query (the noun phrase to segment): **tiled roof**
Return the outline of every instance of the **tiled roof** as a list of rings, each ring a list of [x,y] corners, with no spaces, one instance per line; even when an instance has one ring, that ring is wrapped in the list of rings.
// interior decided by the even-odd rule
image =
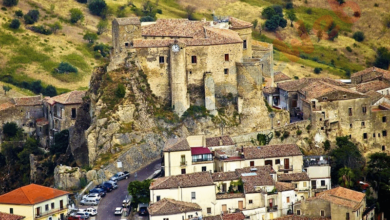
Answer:
[[[244,214],[240,212],[241,213],[234,213],[226,214],[222,215],[222,219],[225,220],[244,220],[245,218]]]
[[[385,89],[390,87],[390,84],[386,82],[378,80],[374,80],[376,81],[372,81],[364,83],[363,83],[356,85],[356,89],[358,92],[365,93],[372,90],[375,91]]]
[[[305,95],[306,100],[315,99],[319,98],[320,97],[337,91],[338,92],[353,94],[364,97],[365,96],[361,94],[352,90],[339,86],[333,85],[323,81],[317,81],[311,83],[299,90],[301,94]]]
[[[191,150],[191,149],[188,143],[187,139],[183,138],[176,138],[174,139],[168,139],[166,143],[165,144],[163,151],[165,152],[182,151],[187,151]]]
[[[273,169],[271,165],[266,165],[262,166],[246,167],[238,169],[235,170],[237,176],[239,176],[243,173],[259,172],[263,172],[263,171],[268,173],[269,174],[274,174],[276,173]],[[257,170],[253,171],[251,171],[255,169]]]
[[[244,193],[226,193],[222,194],[216,194],[216,199],[226,199],[241,198],[245,198],[245,197]]]
[[[73,91],[56,96],[46,99],[45,98],[46,102],[47,102],[52,105],[52,104],[56,103],[67,104],[79,104],[83,102],[82,98],[85,96],[85,91],[75,91],[77,90]]]
[[[45,118],[40,118],[36,119],[36,125],[39,126],[43,126],[49,124],[48,120]]]
[[[235,171],[231,171],[227,172],[220,172],[212,173],[212,178],[214,182],[224,181],[228,181],[235,180],[239,179],[239,177],[236,173]]]
[[[291,80],[291,78],[285,74],[281,72],[275,72],[274,75],[274,82],[278,82],[282,81]]]
[[[222,216],[221,215],[217,215],[215,216],[209,216],[203,217],[203,220],[222,220]]]
[[[191,155],[198,155],[207,154],[211,154],[211,152],[208,148],[204,147],[192,147],[191,150]]]
[[[140,24],[140,21],[138,17],[127,17],[123,18],[115,18],[114,21],[115,21],[120,25]]]
[[[26,218],[23,216],[11,214],[6,213],[2,212],[0,212],[0,220],[21,220]]]
[[[28,205],[35,204],[55,198],[60,196],[69,194],[68,192],[60,190],[39,185],[34,184],[30,184],[25,186],[24,186],[7,193],[0,196],[0,204],[23,204]]]
[[[372,104],[373,104],[382,98],[383,96],[382,94],[372,90],[371,90],[366,93],[364,94],[368,96],[372,99]]]
[[[173,37],[192,38],[196,36],[202,36],[203,27],[211,25],[207,22],[203,21],[193,21],[186,19],[158,19],[155,24],[148,25],[142,27],[142,36],[163,37]]]
[[[243,173],[239,174],[241,175],[241,178],[244,183],[244,192],[247,193],[251,193],[260,192],[261,190],[255,187],[264,186],[269,186],[274,185],[274,182],[269,172],[265,170],[258,170],[255,172],[244,172],[247,173],[254,173],[257,175],[242,175]],[[239,169],[236,169],[236,173],[238,170]]]
[[[0,111],[3,110],[16,106],[12,103],[8,102],[7,102],[5,103],[0,104]]]
[[[317,194],[315,198],[322,199],[330,202],[335,204],[351,208],[355,210],[360,207],[360,203],[364,200],[365,196],[365,194],[360,192],[341,187],[338,187],[331,189]]]
[[[276,157],[293,156],[297,156],[302,155],[302,153],[299,148],[296,144],[282,144],[278,145],[270,145],[258,147],[246,147],[242,150],[244,150],[245,159],[256,159],[267,158]]]
[[[297,91],[303,88],[309,84],[313,82],[320,81],[322,81],[330,84],[344,87],[347,86],[345,83],[333,79],[327,78],[301,78],[303,79],[289,81],[283,82],[277,84],[277,87],[286,91]]]
[[[353,74],[352,74],[351,78],[352,78],[364,75],[372,72],[376,72],[381,74],[384,78],[389,78],[390,76],[390,71],[389,71],[375,67],[372,67],[365,69],[361,71],[357,72]]]
[[[277,87],[264,87],[263,90],[264,93],[269,94],[275,94],[279,93],[279,91]]]
[[[202,210],[200,206],[199,205],[195,203],[179,201],[172,199],[165,198],[157,202],[151,204],[148,208],[149,212],[151,216],[158,215],[166,215],[183,213],[194,211],[200,211]]]
[[[252,23],[248,22],[232,17],[230,17],[229,20],[231,27],[229,28],[234,29],[238,29],[251,28],[253,26]]]
[[[331,218],[330,217],[326,217],[310,216],[300,216],[292,215],[288,215],[286,216],[275,218],[273,219],[276,220],[331,220]]]
[[[281,192],[285,191],[294,190],[295,188],[293,184],[291,183],[280,182],[276,182],[275,184],[275,188],[276,188],[278,192]]]
[[[390,104],[389,104],[385,102],[384,102],[380,104],[379,107],[380,108],[387,109],[385,110],[390,110]]]
[[[222,140],[222,146],[234,145],[234,143],[230,136],[219,136],[221,137],[216,137],[206,138],[206,147],[210,147],[221,146],[220,144],[220,140]]]
[[[15,105],[20,106],[29,106],[42,105],[42,97],[39,95],[36,96],[22,97],[13,98]]]
[[[199,172],[197,173],[185,174],[173,176],[164,177],[155,179],[152,183],[150,187],[151,190],[162,189],[168,189],[181,187],[182,188],[191,187],[206,186],[210,186],[214,184],[210,173],[208,172]]]
[[[279,182],[280,181],[309,181],[310,179],[305,171],[300,173],[294,173],[282,174],[278,174],[277,178]]]

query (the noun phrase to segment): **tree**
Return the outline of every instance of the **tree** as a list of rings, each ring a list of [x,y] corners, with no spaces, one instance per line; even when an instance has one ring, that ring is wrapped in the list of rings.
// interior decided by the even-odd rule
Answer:
[[[25,16],[24,14],[24,19],[26,24],[33,24],[38,21],[40,13],[38,12],[40,11],[33,9],[35,10],[29,10],[29,11]]]
[[[13,29],[18,29],[20,26],[20,21],[17,19],[13,19],[10,24],[9,27]]]
[[[287,13],[286,12],[288,18],[291,22],[291,27],[293,27],[293,20],[294,22],[297,18],[294,10],[288,10]]]
[[[277,16],[278,15],[281,17],[285,16],[283,14],[283,7],[279,5],[274,5],[272,6]]]
[[[100,20],[97,26],[98,31],[97,34],[100,35],[107,31],[108,29],[108,24],[107,20]]]
[[[145,17],[141,17],[140,21],[143,22],[147,22],[154,21],[154,18],[150,16],[143,16]]]
[[[41,81],[39,80],[32,82],[31,86],[31,90],[35,93],[37,94],[41,93],[42,89]]]
[[[196,9],[194,6],[188,5],[185,9],[187,16],[188,19],[190,20],[194,20],[193,14],[195,13]]]
[[[15,10],[15,16],[19,18],[23,17],[23,12],[21,10],[17,10],[16,12]]]
[[[390,64],[390,53],[387,48],[383,47],[381,47],[377,49],[377,54],[376,59],[374,63],[374,66],[387,70],[389,68]]]
[[[133,202],[135,205],[136,206],[140,203],[149,203],[150,201],[150,192],[149,188],[153,180],[151,179],[147,179],[143,181],[134,181],[130,182],[128,186],[128,190],[129,194],[133,196]]]
[[[43,91],[42,93],[43,95],[52,97],[57,95],[57,92],[55,87],[51,85],[48,85]]]
[[[56,30],[61,30],[62,28],[62,26],[60,22],[58,21],[55,22],[55,23],[48,25],[53,33],[55,33],[58,31]]]
[[[258,20],[256,18],[253,22],[252,20],[253,29],[257,29],[256,28],[258,24]]]
[[[98,39],[98,37],[96,33],[87,32],[83,37],[83,39],[88,41],[90,43],[94,43],[94,41]]]
[[[50,147],[50,151],[52,155],[58,155],[66,153],[67,149],[69,145],[69,132],[68,130],[64,130],[60,132],[55,134],[54,138],[54,142],[55,144]]]
[[[18,131],[18,127],[16,123],[14,122],[8,122],[3,125],[3,133],[6,137],[10,138],[14,137],[17,133]]]
[[[323,35],[323,30],[321,30],[317,31],[317,35],[316,33],[318,40],[318,42],[322,39]]]
[[[84,18],[84,16],[81,10],[76,8],[73,8],[69,10],[70,14],[70,22],[73,23],[77,23],[78,21],[82,21]]]
[[[120,83],[119,85],[118,83],[117,89],[115,91],[115,95],[119,98],[124,98],[126,91],[125,87],[124,85]]]
[[[314,69],[314,73],[319,74],[322,70],[322,68],[316,67]]]
[[[339,180],[339,184],[344,187],[348,188],[352,188],[354,184],[355,175],[354,175],[353,171],[349,168],[347,167],[343,167],[345,168],[341,168],[338,172]]]
[[[76,73],[78,72],[77,68],[66,62],[61,62],[57,68],[56,71],[59,73],[72,73],[70,72]]]
[[[12,89],[12,87],[5,85],[3,85],[4,94],[6,95],[6,93]]]
[[[288,2],[288,4],[287,2],[285,8],[288,9],[292,9],[294,7],[292,2]]]
[[[269,19],[271,19],[275,14],[276,16],[276,13],[273,7],[269,6],[265,8],[262,12],[262,17],[268,20]]]
[[[286,27],[287,23],[287,20],[283,18],[278,15],[274,15],[273,17],[265,22],[265,26],[268,30],[273,31],[275,31],[279,26],[283,28]]]
[[[16,6],[17,5],[19,0],[3,0],[3,5],[9,7]]]
[[[287,25],[287,20],[282,17],[281,17],[279,21],[279,27],[285,28]]]
[[[360,31],[358,31],[353,34],[353,38],[357,41],[360,42],[364,41],[365,37],[364,33]]]
[[[341,5],[345,3],[345,0],[337,0],[337,2]]]
[[[91,0],[91,1],[88,5],[88,7],[90,11],[93,15],[102,16],[100,17],[105,17],[107,12],[107,5],[105,1],[103,0]]]

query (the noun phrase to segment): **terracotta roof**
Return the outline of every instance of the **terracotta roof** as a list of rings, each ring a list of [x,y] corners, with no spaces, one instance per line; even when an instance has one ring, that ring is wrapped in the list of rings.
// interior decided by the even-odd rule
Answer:
[[[165,215],[176,214],[194,211],[200,211],[202,210],[200,206],[199,205],[195,203],[179,201],[172,199],[165,198],[157,202],[151,204],[148,208],[149,212],[151,216],[158,215]]]
[[[293,184],[291,183],[280,182],[276,182],[275,185],[275,187],[279,193],[280,192],[294,190],[295,188]]]
[[[126,25],[135,24],[139,24],[141,23],[138,17],[127,17],[123,18],[115,18],[114,21],[115,21],[120,25]]]
[[[240,29],[251,28],[253,26],[252,23],[248,22],[232,17],[230,17],[229,20],[231,26],[229,27],[232,29]]]
[[[11,214],[6,213],[2,212],[0,212],[0,220],[21,220],[26,218],[23,216]]]
[[[276,173],[273,169],[271,165],[263,165],[265,166],[260,166],[246,167],[238,169],[235,170],[235,171],[238,177],[239,176],[243,173],[259,172],[263,172],[263,171],[268,173],[269,174],[274,174]],[[254,171],[252,170],[257,169]]]
[[[331,218],[327,217],[310,216],[300,216],[292,215],[288,215],[286,216],[281,217],[277,218],[274,218],[274,220],[331,220]]]
[[[158,19],[155,24],[148,25],[142,27],[142,36],[163,37],[175,37],[192,38],[195,36],[202,36],[203,27],[211,25],[207,22],[203,21],[193,21],[186,19]]]
[[[244,172],[240,173],[242,181],[244,182],[244,192],[247,193],[252,193],[261,192],[261,189],[255,187],[264,186],[269,186],[274,185],[274,182],[271,176],[269,171],[263,169],[259,169],[255,172]],[[243,169],[236,169],[236,173],[237,172],[243,171]],[[247,174],[252,173],[251,176]]]
[[[188,143],[187,139],[183,138],[176,138],[174,139],[168,139],[166,143],[165,144],[163,151],[165,152],[182,151],[187,151],[191,150],[191,149]]]
[[[15,105],[20,106],[29,106],[42,105],[42,97],[39,95],[35,96],[25,97],[21,97],[13,98]]]
[[[325,95],[330,94],[335,92],[339,92],[358,95],[359,96],[364,97],[364,95],[349,89],[339,86],[333,85],[323,81],[317,81],[311,83],[299,90],[299,93],[303,94],[307,100],[313,99],[317,99]]]
[[[52,104],[56,103],[67,104],[79,104],[83,102],[82,98],[85,96],[85,91],[75,91],[77,90],[73,91],[56,96],[46,99],[45,97],[45,101],[52,105]]]
[[[359,208],[361,203],[365,198],[365,194],[360,192],[341,187],[337,187],[332,189],[331,189],[317,194],[315,198],[316,198],[328,201],[335,204],[351,208],[355,210]]]
[[[192,147],[191,150],[191,155],[198,155],[207,154],[211,154],[211,152],[208,148],[204,147]]]
[[[385,89],[390,87],[390,84],[386,82],[378,80],[374,80],[376,81],[372,81],[364,83],[363,83],[356,85],[356,90],[359,92],[365,93],[372,90],[375,91]]]
[[[222,216],[220,215],[216,215],[218,216],[209,216],[203,217],[203,220],[222,220]]]
[[[245,218],[244,214],[240,212],[241,213],[234,213],[226,214],[222,215],[222,219],[225,220],[244,220]]]
[[[24,186],[7,193],[0,196],[0,204],[23,204],[28,205],[35,204],[55,198],[61,196],[69,194],[68,192],[60,190],[39,185],[35,184],[30,184],[25,186]]]
[[[282,81],[291,80],[291,78],[285,74],[281,72],[275,72],[274,75],[274,82],[278,82]]]
[[[16,106],[12,103],[8,102],[7,102],[5,103],[0,104],[0,111],[3,110]]]
[[[353,74],[352,74],[351,78],[353,78],[367,74],[372,72],[376,72],[378,73],[385,78],[390,78],[390,71],[389,71],[375,67],[371,67],[366,69],[365,69],[361,71],[357,72]]]
[[[327,78],[301,78],[303,79],[289,81],[277,83],[277,87],[286,91],[297,91],[303,88],[312,82],[321,81],[334,85],[345,87],[348,86],[344,83],[333,79]]]
[[[36,119],[36,125],[39,126],[43,126],[49,124],[48,120],[45,118],[40,118]]]
[[[305,171],[300,173],[294,173],[282,174],[278,174],[277,178],[279,182],[280,181],[309,181],[310,179]]]
[[[243,148],[244,152],[245,159],[254,159],[269,158],[273,157],[294,156],[298,156],[302,155],[302,153],[299,148],[296,144],[283,144],[279,145],[270,145],[258,147],[247,147]]]
[[[381,103],[379,106],[379,108],[382,108],[382,110],[390,110],[390,104],[385,102]]]
[[[182,187],[180,188],[192,187],[207,186],[214,185],[211,175],[209,172],[199,172],[197,173],[185,174],[173,176],[164,177],[155,179],[152,183],[150,187],[151,190],[162,189],[168,189]]]
[[[218,172],[210,174],[212,175],[213,182],[226,181],[236,180],[240,178],[239,177],[236,173],[235,171],[231,171],[227,172]]]
[[[226,199],[241,198],[245,198],[245,197],[244,193],[226,193],[222,194],[216,194],[216,199]]]
[[[264,87],[263,90],[264,93],[269,94],[278,94],[279,92],[278,88],[276,87]]]
[[[220,140],[222,140],[222,146],[234,145],[234,143],[230,136],[219,136],[221,137],[216,137],[206,138],[206,147],[210,147],[221,146],[220,144]]]
[[[379,100],[383,97],[385,96],[383,95],[382,94],[372,90],[371,90],[366,93],[364,94],[368,96],[372,99],[372,104],[373,104]]]

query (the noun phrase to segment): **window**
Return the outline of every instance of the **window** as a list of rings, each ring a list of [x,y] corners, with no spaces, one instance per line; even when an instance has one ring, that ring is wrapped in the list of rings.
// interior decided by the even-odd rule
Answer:
[[[11,214],[15,213],[13,212],[13,208],[10,208],[10,214]]]
[[[295,189],[299,188],[298,187],[298,184],[296,182],[294,185]]]
[[[160,201],[161,197],[162,196],[156,196],[156,201]]]
[[[383,144],[382,149],[383,152],[384,150],[385,152],[386,148]]]
[[[125,46],[128,47],[130,45],[127,43],[125,43]]]
[[[276,159],[275,162],[275,164],[280,164],[280,159]]]
[[[76,118],[76,108],[72,108],[71,111],[71,118],[74,119]]]
[[[383,130],[385,131],[382,131],[382,136],[385,137],[387,136],[387,130]]]
[[[191,192],[191,199],[196,199],[196,193],[195,192]]]
[[[55,203],[51,203],[51,209],[54,209],[55,207]]]
[[[321,130],[324,130],[324,127],[321,127]]]
[[[323,210],[320,211],[320,216],[325,216],[325,211]]]
[[[224,69],[224,73],[225,75],[229,74],[229,69],[225,68],[227,69]]]
[[[346,220],[350,220],[349,213],[346,213]]]
[[[327,101],[327,97],[323,97],[323,99],[322,97],[323,101]]]
[[[186,165],[185,155],[181,155],[181,163],[179,164],[183,165]]]
[[[348,115],[351,116],[352,116],[352,108],[348,108]]]
[[[383,116],[382,118],[382,122],[386,122],[387,120],[386,116]]]
[[[365,114],[366,114],[367,110],[367,108],[368,107],[364,106],[362,108],[362,113]]]
[[[325,180],[321,180],[321,186],[325,186]]]
[[[193,64],[196,64],[197,62],[197,57],[196,56],[192,56],[191,60]]]
[[[303,182],[303,187],[307,187],[307,182]]]
[[[363,127],[365,127],[365,122],[363,120],[361,123],[362,128]]]
[[[375,138],[375,133],[373,133],[373,137]]]
[[[225,54],[225,61],[229,61],[229,54]]]
[[[354,127],[352,126],[354,125],[350,124],[350,128]]]
[[[298,209],[296,215],[301,215],[301,210]]]
[[[253,200],[249,200],[249,204],[253,204]]]
[[[286,197],[286,202],[289,203],[290,203],[290,197]]]
[[[313,109],[316,108],[316,104],[315,101],[312,101],[312,107]]]
[[[60,200],[60,209],[61,209],[65,208],[63,206],[63,200]]]
[[[181,169],[181,174],[186,174],[186,169]]]
[[[163,220],[169,220],[169,218],[163,218]]]
[[[194,215],[188,215],[188,217],[190,220],[193,216]]]
[[[250,166],[254,166],[254,161],[250,161]]]
[[[312,182],[311,180],[312,189],[316,189],[316,181],[314,179]]]
[[[247,41],[245,40],[243,40],[243,48],[246,49],[247,49]]]
[[[202,168],[202,172],[206,171],[206,166],[203,166]]]
[[[345,95],[343,95],[344,100],[347,96]]]
[[[207,209],[207,214],[211,214],[211,208],[209,206]]]
[[[45,206],[45,211],[48,211],[49,209],[49,205],[47,203]]]
[[[380,133],[378,133],[378,137],[380,137]]]
[[[160,56],[159,59],[159,63],[161,64],[165,63],[165,58],[164,60],[165,57],[164,56]]]
[[[364,133],[363,135],[363,139],[367,139],[367,133]]]

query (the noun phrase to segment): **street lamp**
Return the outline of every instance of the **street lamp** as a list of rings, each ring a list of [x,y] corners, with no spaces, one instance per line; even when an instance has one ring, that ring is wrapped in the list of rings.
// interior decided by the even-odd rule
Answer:
[[[271,129],[273,129],[273,118],[275,117],[275,113],[273,112],[272,111],[269,115],[269,116],[271,120]]]

